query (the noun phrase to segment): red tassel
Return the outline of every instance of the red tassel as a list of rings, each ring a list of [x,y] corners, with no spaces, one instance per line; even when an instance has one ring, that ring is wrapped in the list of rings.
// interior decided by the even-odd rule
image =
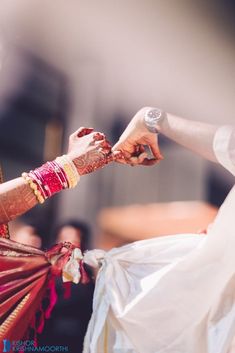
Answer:
[[[56,277],[52,276],[49,281],[48,286],[50,292],[49,297],[49,305],[47,309],[45,311],[45,318],[48,319],[50,318],[51,314],[52,311],[57,301],[57,296],[55,282],[55,278]]]
[[[51,257],[52,257],[60,253],[63,247],[63,243],[58,243],[60,244],[56,244],[48,250],[46,252],[46,256],[50,261]]]
[[[82,284],[86,284],[90,282],[90,279],[88,275],[87,274],[86,270],[85,270],[83,261],[81,259],[80,264],[80,268],[81,278],[81,282]]]
[[[71,287],[72,283],[70,282],[65,282],[64,284],[63,282],[64,293],[63,297],[65,298],[63,299],[69,299],[71,296]]]
[[[69,243],[62,243],[54,245],[50,250],[45,253],[46,259],[54,264],[50,268],[49,279],[47,283],[49,304],[47,308],[44,310],[42,304],[39,310],[39,322],[37,326],[36,319],[36,315],[32,318],[30,326],[33,331],[34,339],[34,344],[36,348],[38,344],[37,339],[37,333],[41,334],[44,328],[45,323],[45,319],[49,319],[51,315],[53,309],[57,301],[56,285],[55,281],[56,277],[61,274],[63,268],[68,261],[70,257],[75,246]],[[80,281],[82,284],[86,284],[90,282],[90,279],[84,267],[82,259],[79,263],[80,265],[80,269],[81,277]],[[71,296],[71,282],[65,282],[64,285],[64,298],[67,299]]]
[[[37,333],[41,334],[43,331],[45,323],[45,316],[44,311],[41,305],[40,310],[40,315],[39,322],[37,328]]]

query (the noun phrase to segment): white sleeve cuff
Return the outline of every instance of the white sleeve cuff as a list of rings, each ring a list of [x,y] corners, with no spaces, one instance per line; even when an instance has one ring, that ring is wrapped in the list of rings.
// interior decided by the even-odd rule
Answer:
[[[232,156],[234,151],[231,150],[231,142],[232,138],[235,138],[235,129],[234,127],[230,125],[219,127],[215,134],[213,143],[213,147],[215,155],[219,163],[223,166],[235,176],[235,160],[233,160]]]

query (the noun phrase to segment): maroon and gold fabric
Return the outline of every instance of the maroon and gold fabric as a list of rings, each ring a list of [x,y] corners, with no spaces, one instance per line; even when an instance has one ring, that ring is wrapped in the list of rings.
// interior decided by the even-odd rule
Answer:
[[[44,325],[44,320],[50,317],[51,312],[56,302],[57,297],[55,289],[55,277],[61,275],[63,269],[72,256],[75,246],[68,242],[57,244],[47,251],[43,251],[33,247],[18,243],[9,239],[8,225],[0,224],[0,351],[3,351],[3,344],[4,340],[15,341],[29,339],[32,332],[34,340],[36,338],[35,334],[42,332]],[[84,270],[82,260],[80,260],[81,282],[86,284],[89,280]],[[2,175],[0,166],[0,184],[2,181]],[[47,304],[43,305],[43,298],[47,299]]]
[[[17,340],[23,338],[26,332],[30,322],[33,318],[39,306],[45,292],[50,266],[44,252],[34,248],[30,247],[2,238],[0,241],[0,340],[5,338]]]
[[[31,325],[36,330],[41,331],[43,326],[41,321],[35,325],[35,314],[42,309],[42,300],[48,293],[48,288],[50,289],[48,306],[43,313],[43,320],[48,317],[56,301],[56,295],[53,286],[55,276],[61,275],[62,269],[70,257],[74,247],[71,243],[61,243],[56,245],[46,252],[4,238],[0,238],[0,345],[4,339],[13,340],[17,340],[26,339],[28,330]]]
[[[0,237],[9,238],[9,231],[8,224],[0,224]],[[1,165],[0,166],[0,185],[3,181],[3,175]]]

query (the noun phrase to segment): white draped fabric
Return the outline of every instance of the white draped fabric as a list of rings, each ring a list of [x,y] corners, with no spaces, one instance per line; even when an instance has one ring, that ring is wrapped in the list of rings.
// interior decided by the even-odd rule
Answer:
[[[84,261],[93,266],[101,266],[97,277],[92,314],[84,344],[84,353],[230,353],[235,352],[232,343],[235,332],[235,188],[233,188],[220,210],[216,219],[209,229],[207,236],[194,234],[176,235],[151,239],[137,242],[106,252],[99,250],[87,252]],[[218,129],[214,139],[214,150],[219,162],[235,176],[235,128],[231,126],[225,126]]]

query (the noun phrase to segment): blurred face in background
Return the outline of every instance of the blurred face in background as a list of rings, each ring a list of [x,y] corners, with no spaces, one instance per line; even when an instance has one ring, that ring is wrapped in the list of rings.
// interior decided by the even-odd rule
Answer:
[[[72,226],[64,226],[58,233],[56,241],[57,243],[66,241],[70,242],[79,247],[81,247],[81,232],[79,229],[75,228]]]
[[[27,245],[35,247],[40,249],[42,244],[41,238],[40,237],[36,232],[35,228],[29,225],[22,225],[14,232],[11,235],[11,239],[17,242]]]

